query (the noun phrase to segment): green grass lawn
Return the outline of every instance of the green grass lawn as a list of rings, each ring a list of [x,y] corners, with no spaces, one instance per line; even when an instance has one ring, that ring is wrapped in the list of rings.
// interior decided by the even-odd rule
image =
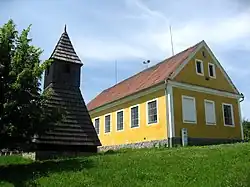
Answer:
[[[22,158],[13,156],[5,157],[0,157],[0,186],[42,186],[51,187],[56,186],[60,187],[83,186],[108,186],[121,187],[128,186],[132,187],[139,186],[170,186],[168,187],[181,186],[199,187],[208,186],[214,187],[221,186],[230,186],[234,187],[243,186],[250,186],[250,144],[246,143],[242,144],[227,145],[198,147],[176,148],[171,149],[165,148],[159,148],[135,150],[124,150],[110,154],[101,154],[85,158],[83,157],[74,159],[54,160],[39,162],[35,162]]]

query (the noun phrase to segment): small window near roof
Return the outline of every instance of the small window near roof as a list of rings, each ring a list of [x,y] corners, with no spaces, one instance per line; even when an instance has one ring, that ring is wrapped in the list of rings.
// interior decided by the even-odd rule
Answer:
[[[215,65],[211,63],[209,63],[208,66],[209,76],[213,78],[217,77],[216,76],[215,71]]]
[[[206,58],[206,54],[205,51],[202,51],[202,55],[205,59]]]
[[[196,73],[199,75],[204,75],[203,66],[203,62],[200,60],[196,60]]]

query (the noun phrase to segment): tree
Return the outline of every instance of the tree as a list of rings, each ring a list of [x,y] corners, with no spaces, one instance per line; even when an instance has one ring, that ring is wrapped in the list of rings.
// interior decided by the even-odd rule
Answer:
[[[250,121],[246,120],[248,119],[243,119],[242,125],[243,127],[244,139],[248,141],[250,140]]]
[[[48,90],[41,93],[41,86],[40,82],[44,71],[51,63],[52,61],[48,60],[41,62],[40,57],[42,50],[30,44],[32,40],[28,36],[31,26],[23,30],[20,35],[17,30],[13,21],[10,20],[0,28],[0,89],[1,94],[0,105],[0,148],[20,148],[22,149],[28,145],[31,145],[32,139],[35,135],[40,135],[46,131],[51,126],[48,124],[61,120],[62,116],[59,109],[49,107],[48,102],[50,91]]]

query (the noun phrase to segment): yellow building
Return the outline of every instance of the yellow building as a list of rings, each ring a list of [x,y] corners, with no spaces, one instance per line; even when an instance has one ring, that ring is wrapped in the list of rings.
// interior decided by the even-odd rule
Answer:
[[[103,146],[123,145],[129,145],[137,143],[148,145],[152,142],[167,142],[170,147],[174,143],[180,143],[184,140],[188,140],[188,144],[196,145],[199,144],[208,144],[240,141],[243,137],[243,132],[241,124],[241,114],[240,103],[242,96],[232,82],[230,78],[205,42],[201,42],[125,80],[112,87],[105,90],[95,97],[88,105],[88,109],[90,113],[92,120]],[[186,132],[187,139],[183,136],[183,132]]]

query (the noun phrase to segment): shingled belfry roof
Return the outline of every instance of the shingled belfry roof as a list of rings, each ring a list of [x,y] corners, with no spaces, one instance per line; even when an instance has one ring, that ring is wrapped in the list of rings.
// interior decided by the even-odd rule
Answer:
[[[68,35],[66,29],[66,24],[64,30],[64,31],[61,36],[51,56],[51,58],[60,60],[73,63],[82,64],[81,60],[80,60],[75,51]]]
[[[37,138],[35,142],[38,143],[59,145],[76,146],[86,145],[91,146],[100,146],[101,144],[93,125],[86,106],[81,94],[80,89],[71,87],[67,87],[63,88],[60,86],[55,84],[51,84],[46,88],[50,88],[53,90],[51,98],[48,102],[49,107],[61,107],[65,111],[64,118],[61,122],[55,125],[52,129],[48,131],[43,135]]]
[[[103,91],[92,100],[88,103],[87,108],[88,106],[88,110],[94,110],[94,109],[117,100],[133,94],[155,85],[164,81],[180,66],[197,48],[203,41],[201,41],[195,45],[169,58],[143,71],[138,73],[135,75],[119,83],[114,86]]]
[[[80,70],[81,66],[76,66],[72,63],[82,64],[80,60],[76,54],[66,31],[65,29],[56,46],[51,56],[54,60],[51,65],[53,67],[50,67],[51,71],[45,76],[46,88],[44,89],[51,89],[51,94],[49,99],[47,102],[49,108],[61,108],[64,112],[64,117],[62,121],[56,124],[51,124],[51,128],[46,132],[33,140],[36,143],[41,146],[48,145],[48,147],[61,146],[64,150],[67,147],[78,147],[75,149],[84,149],[84,147],[93,147],[100,146],[101,144],[95,129],[93,125],[85,103],[83,98],[79,87],[80,85],[76,77],[80,78]],[[70,67],[75,71],[71,71],[66,74],[62,71],[64,66],[66,62],[70,62]],[[68,76],[67,79],[62,80],[62,76]],[[76,67],[78,71],[76,71]]]

